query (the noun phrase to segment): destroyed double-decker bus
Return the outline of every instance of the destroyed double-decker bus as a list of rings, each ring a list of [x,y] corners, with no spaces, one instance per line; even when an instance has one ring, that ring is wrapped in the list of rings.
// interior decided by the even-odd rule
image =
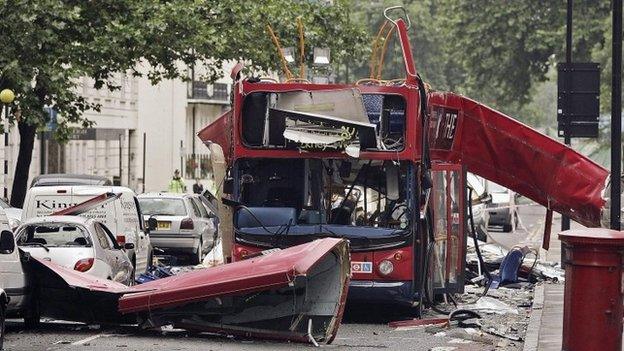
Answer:
[[[236,82],[233,88],[232,109],[199,132],[198,136],[211,149],[216,182],[224,199],[221,215],[224,254],[227,260],[240,261],[267,249],[288,247],[322,237],[346,238],[350,241],[352,277],[349,288],[349,300],[422,306],[422,299],[463,290],[467,226],[466,170],[472,172],[509,188],[553,210],[563,213],[586,225],[598,226],[606,202],[602,195],[607,182],[608,171],[564,145],[494,110],[460,95],[438,92],[428,88],[416,71],[408,36],[409,18],[392,19],[386,14],[389,31],[396,31],[403,54],[406,75],[403,79],[384,81],[372,76],[353,85],[313,84],[297,79],[282,83],[267,79],[240,77],[240,65],[231,73]]]
[[[425,273],[422,268],[428,241],[421,239],[428,234],[421,224],[420,204],[422,165],[422,91],[412,79],[381,85],[371,81],[357,85],[311,84],[306,82],[282,83],[260,79],[239,79],[233,89],[233,109],[198,134],[214,150],[213,142],[221,146],[227,165],[227,174],[224,187],[233,208],[232,224],[233,246],[224,251],[234,261],[242,260],[266,249],[287,247],[324,237],[346,238],[350,241],[352,278],[349,288],[349,300],[412,305],[417,301]],[[465,242],[464,230],[465,204],[465,171],[460,164],[434,165],[433,175],[435,187],[431,200],[439,209],[433,217],[436,252],[430,271],[434,279],[430,287],[443,292],[457,292],[463,289]],[[441,133],[432,139],[442,144],[452,139],[455,121],[449,120]],[[222,230],[227,246],[228,230]]]

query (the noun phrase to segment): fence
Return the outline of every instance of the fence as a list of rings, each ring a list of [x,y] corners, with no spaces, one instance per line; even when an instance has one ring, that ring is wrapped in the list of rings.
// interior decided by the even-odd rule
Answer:
[[[210,160],[210,156],[205,154],[187,154],[184,158],[184,174],[185,178],[190,179],[200,178],[203,179],[211,178],[212,170]]]

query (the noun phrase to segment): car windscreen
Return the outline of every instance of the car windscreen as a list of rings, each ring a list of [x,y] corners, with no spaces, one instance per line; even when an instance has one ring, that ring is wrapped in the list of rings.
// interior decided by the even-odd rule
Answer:
[[[139,202],[143,215],[157,215],[180,216],[187,216],[187,210],[182,199],[176,198],[139,198]]]
[[[64,223],[48,223],[44,224],[33,224],[22,227],[18,233],[17,238],[17,242],[18,246],[23,246],[44,245],[48,247],[63,246],[90,246],[90,240],[85,228],[77,225]]]

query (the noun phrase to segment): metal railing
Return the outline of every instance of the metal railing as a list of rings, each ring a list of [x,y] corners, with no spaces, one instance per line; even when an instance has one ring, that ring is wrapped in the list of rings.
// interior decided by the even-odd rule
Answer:
[[[205,154],[188,154],[184,156],[184,177],[188,179],[197,179],[195,178],[205,179],[210,178],[212,173],[212,169],[210,161],[210,156]]]
[[[210,100],[224,102],[228,102],[229,100],[228,84],[224,83],[217,83],[209,84],[203,81],[193,81],[188,83],[191,84],[191,89],[189,89],[189,94],[188,98],[192,99],[203,100]]]

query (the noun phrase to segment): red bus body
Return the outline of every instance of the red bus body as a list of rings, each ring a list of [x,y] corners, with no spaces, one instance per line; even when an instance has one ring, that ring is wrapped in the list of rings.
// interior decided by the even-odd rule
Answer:
[[[439,276],[424,270],[424,257],[429,254],[426,244],[429,240],[427,231],[416,224],[423,201],[417,197],[408,188],[411,197],[410,210],[414,217],[411,241],[388,249],[353,250],[351,254],[352,268],[356,268],[350,284],[349,300],[400,303],[413,306],[422,293],[425,278],[438,281],[432,286],[437,293],[462,291],[466,244],[464,174],[468,171],[500,184],[549,208],[566,215],[587,226],[599,226],[606,202],[602,195],[608,180],[607,170],[561,143],[497,111],[460,95],[441,92],[426,92],[429,120],[427,136],[434,173],[434,196],[438,190],[438,197],[429,205],[438,207],[433,211],[434,235],[445,249],[437,248],[437,264],[444,272]],[[402,97],[405,102],[404,142],[402,150],[388,151],[361,150],[358,161],[394,161],[408,163],[410,172],[416,173],[421,165],[423,155],[421,98],[405,25],[402,20],[397,20],[397,25],[405,60],[406,79],[398,85],[334,85],[238,81],[233,90],[233,108],[197,134],[204,143],[218,143],[222,147],[232,174],[236,174],[237,164],[247,160],[305,159],[312,160],[352,160],[343,151],[307,151],[251,147],[243,141],[243,107],[246,99],[256,92],[270,93],[332,91],[355,89],[363,95],[372,94]],[[232,254],[233,260],[242,260],[247,256],[267,248],[239,241],[238,236]],[[391,261],[395,269],[385,276],[378,271],[382,261]],[[365,272],[357,271],[369,263],[373,266]],[[366,231],[375,229],[362,227],[360,235],[367,236]],[[457,189],[450,189],[453,181]]]

